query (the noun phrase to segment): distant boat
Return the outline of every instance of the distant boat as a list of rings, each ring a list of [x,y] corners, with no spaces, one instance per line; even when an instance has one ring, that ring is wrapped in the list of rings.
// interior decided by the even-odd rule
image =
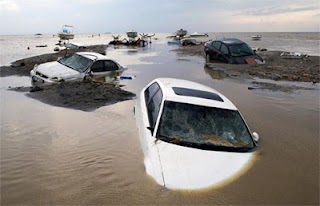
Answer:
[[[40,33],[36,33],[35,36],[41,36],[43,34]]]
[[[261,40],[262,36],[260,35],[254,35],[250,37],[252,38],[250,39],[255,40]]]
[[[126,32],[127,36],[130,38],[134,38],[138,37],[138,33],[137,32],[132,30],[133,31],[130,31]]]
[[[181,45],[181,41],[179,40],[171,40],[166,43],[173,45],[171,44],[176,45]]]
[[[185,30],[181,29],[176,31],[176,36],[178,36],[182,37],[186,35],[187,35],[188,32]]]
[[[195,32],[191,34],[190,33],[190,37],[208,37],[208,34],[206,33],[201,33]]]
[[[73,26],[69,25],[64,25],[62,28],[62,32],[58,33],[59,38],[62,40],[69,40],[74,38],[73,30]]]

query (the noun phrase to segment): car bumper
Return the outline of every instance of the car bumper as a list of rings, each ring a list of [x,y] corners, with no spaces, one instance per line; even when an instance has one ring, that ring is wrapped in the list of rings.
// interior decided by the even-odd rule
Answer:
[[[48,84],[53,83],[55,82],[48,80],[50,79],[46,79],[36,74],[37,73],[33,70],[30,71],[31,82],[34,84]]]

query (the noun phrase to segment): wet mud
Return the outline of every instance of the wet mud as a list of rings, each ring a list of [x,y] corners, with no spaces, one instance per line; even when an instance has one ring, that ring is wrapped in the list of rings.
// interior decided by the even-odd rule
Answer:
[[[309,87],[305,87],[293,85],[282,85],[266,82],[262,82],[254,81],[250,84],[252,85],[248,87],[248,90],[261,90],[278,91],[287,93],[291,93],[297,90],[313,90],[316,88]]]
[[[92,111],[102,106],[109,105],[118,102],[132,99],[135,95],[135,94],[121,89],[120,87],[115,84],[108,84],[103,82],[91,81],[81,81],[77,82],[64,82],[57,84],[48,85],[44,86],[26,87],[8,88],[11,90],[23,92],[27,92],[27,96],[48,104],[61,107],[69,108],[86,111]],[[62,50],[56,53],[46,54],[42,55],[19,60],[14,62],[9,67],[5,66],[0,68],[0,76],[2,77],[14,75],[21,76],[29,76],[35,64],[41,64],[46,62],[55,61],[59,58],[67,54],[72,54],[76,52],[80,52],[87,51],[105,54],[107,46],[105,45],[95,45],[80,49],[74,49]]]
[[[214,61],[206,62],[206,67],[217,70],[222,70],[226,75],[231,76],[236,76],[240,77],[249,78],[257,77],[263,79],[269,79],[277,81],[280,80],[289,81],[308,82],[319,83],[320,79],[319,73],[320,73],[320,56],[310,56],[304,59],[285,59],[280,56],[281,51],[257,51],[257,54],[261,56],[266,62],[265,64],[260,64],[250,65],[246,64],[242,65],[228,64]],[[191,46],[179,47],[178,49],[172,50],[181,55],[201,56],[205,58],[204,45],[197,45],[195,46]]]
[[[24,92],[28,92],[26,96],[36,99],[47,104],[55,106],[75,109],[85,111],[92,111],[100,107],[113,104],[119,102],[132,99],[136,96],[134,93],[126,91],[122,89],[118,86],[114,84],[110,84],[102,82],[88,81],[84,81],[82,82],[64,82],[56,84],[39,87],[26,87],[10,88],[10,90]]]

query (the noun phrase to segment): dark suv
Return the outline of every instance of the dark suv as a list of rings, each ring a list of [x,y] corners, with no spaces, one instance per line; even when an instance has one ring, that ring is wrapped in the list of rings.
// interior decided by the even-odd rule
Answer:
[[[206,58],[207,62],[214,59],[215,60],[221,61],[226,63],[237,64],[255,64],[260,63],[258,64],[264,63],[264,60],[253,51],[250,46],[249,46],[244,42],[238,39],[232,38],[225,38],[227,39],[213,40],[206,43],[204,49],[206,54]]]

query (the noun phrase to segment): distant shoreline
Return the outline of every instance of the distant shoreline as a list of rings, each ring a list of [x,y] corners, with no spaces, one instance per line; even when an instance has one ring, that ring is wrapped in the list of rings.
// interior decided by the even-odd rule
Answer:
[[[244,32],[234,31],[205,31],[207,32],[199,31],[202,33],[218,33],[216,34],[225,33],[248,33],[248,34],[252,33],[256,34],[259,33],[263,34],[264,33],[320,33],[319,31],[268,31],[270,32],[266,31],[262,32],[263,31],[248,31]],[[36,33],[14,34],[0,34],[0,36],[33,36],[37,34],[46,35],[53,35],[57,36],[57,32],[55,33],[40,33],[34,32]],[[75,35],[83,35],[102,34],[112,34],[121,33],[125,33],[125,31],[118,31],[113,32],[98,32],[82,33],[78,33],[74,32]],[[166,31],[164,32],[149,32],[152,33],[174,33],[171,31]]]

